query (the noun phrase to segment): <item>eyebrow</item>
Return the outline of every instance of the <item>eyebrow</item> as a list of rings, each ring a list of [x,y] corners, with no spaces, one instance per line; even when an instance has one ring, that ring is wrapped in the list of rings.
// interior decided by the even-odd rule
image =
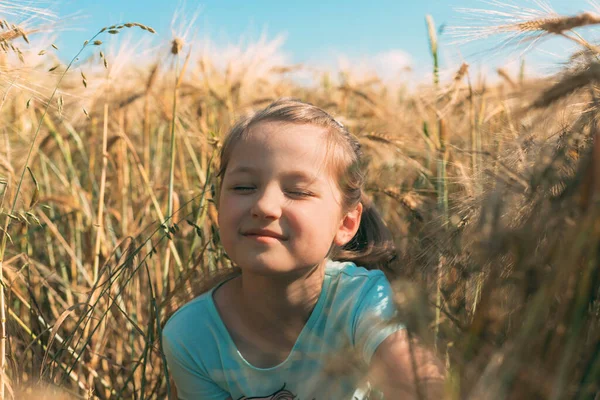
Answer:
[[[315,182],[319,180],[319,175],[315,175],[309,174],[304,171],[300,170],[292,170],[294,171],[285,172],[285,177],[290,178],[309,181],[311,182]],[[241,165],[243,166],[238,166],[232,169],[230,173],[231,174],[251,173],[255,173],[259,170],[257,168],[250,166],[245,166]]]
[[[255,172],[258,170],[256,168],[249,166],[238,166],[234,168],[228,173],[232,174],[241,173],[250,173]]]

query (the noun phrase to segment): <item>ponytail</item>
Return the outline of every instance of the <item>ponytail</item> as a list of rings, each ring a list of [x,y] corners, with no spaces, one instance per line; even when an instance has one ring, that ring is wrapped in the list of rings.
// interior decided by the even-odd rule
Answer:
[[[391,276],[394,272],[392,264],[397,258],[397,256],[392,235],[390,231],[386,225],[370,199],[363,193],[360,201],[363,207],[359,228],[355,236],[345,245],[335,250],[331,256],[333,260],[354,262],[357,266],[362,266],[368,269],[379,269]]]

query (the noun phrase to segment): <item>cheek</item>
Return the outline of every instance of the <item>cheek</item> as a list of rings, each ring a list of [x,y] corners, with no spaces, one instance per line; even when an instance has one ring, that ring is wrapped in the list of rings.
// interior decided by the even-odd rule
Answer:
[[[314,242],[319,246],[322,242],[327,242],[329,238],[333,238],[337,228],[333,219],[331,212],[328,212],[326,207],[318,206],[320,207],[311,207],[298,209],[293,213],[289,214],[287,220],[291,228],[305,238],[310,242]],[[329,245],[326,243],[323,245]]]
[[[311,226],[316,220],[313,209],[312,211],[310,207],[296,206],[290,209],[286,210],[285,215],[286,222],[290,229],[291,229],[298,234],[307,234],[307,230],[310,230]]]
[[[218,215],[219,231],[221,242],[226,252],[232,256],[235,254],[236,244],[238,239],[237,235],[240,228],[240,216],[239,203],[226,196],[221,196],[219,203],[219,211]]]
[[[232,224],[236,224],[240,214],[243,212],[243,202],[236,199],[234,199],[230,196],[225,195],[220,198],[219,207],[219,212],[218,217],[220,229],[225,229],[230,228]]]

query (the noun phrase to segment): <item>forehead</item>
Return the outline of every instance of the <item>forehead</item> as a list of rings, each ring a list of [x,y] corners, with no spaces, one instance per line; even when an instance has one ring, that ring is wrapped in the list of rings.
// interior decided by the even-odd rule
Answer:
[[[307,124],[296,124],[281,122],[269,122],[259,123],[250,127],[248,132],[233,148],[229,162],[228,169],[233,169],[236,165],[243,164],[262,165],[270,167],[297,169],[301,167],[314,172],[321,170],[327,164],[328,144],[326,128]]]

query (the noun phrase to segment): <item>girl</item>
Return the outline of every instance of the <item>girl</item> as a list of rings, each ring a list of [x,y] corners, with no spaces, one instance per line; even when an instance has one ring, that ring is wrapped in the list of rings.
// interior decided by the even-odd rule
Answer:
[[[420,347],[410,347],[403,325],[393,320],[395,311],[392,290],[382,270],[394,259],[391,237],[381,219],[362,193],[364,177],[360,169],[361,155],[359,143],[345,128],[326,112],[307,103],[283,99],[237,123],[225,140],[221,152],[218,200],[220,238],[228,255],[240,271],[178,310],[169,320],[163,332],[163,344],[168,366],[175,382],[179,399],[287,399],[310,400],[367,398],[368,383],[383,392],[385,399],[402,399],[425,395],[441,399],[443,374],[433,356]],[[415,372],[420,384],[415,386]]]

